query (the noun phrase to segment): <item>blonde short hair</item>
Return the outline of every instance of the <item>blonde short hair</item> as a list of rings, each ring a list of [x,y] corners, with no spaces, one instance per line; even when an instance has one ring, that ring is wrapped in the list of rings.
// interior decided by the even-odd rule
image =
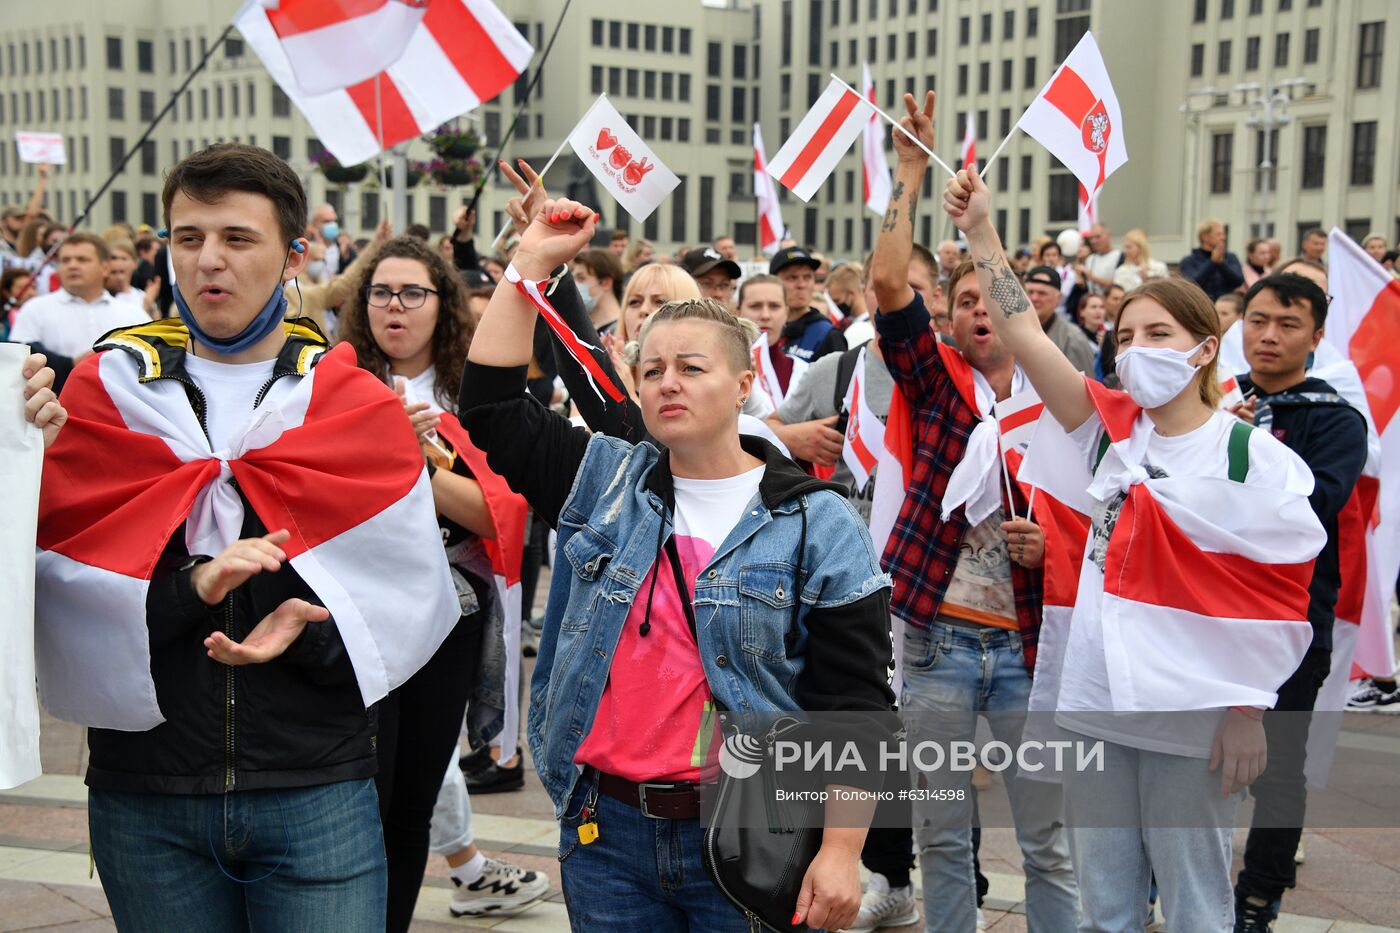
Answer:
[[[1124,242],[1133,242],[1138,248],[1140,252],[1142,262],[1148,262],[1151,258],[1150,250],[1147,237],[1145,233],[1142,229],[1135,228],[1126,232],[1123,237]]]
[[[668,300],[697,299],[702,296],[694,279],[679,266],[654,263],[638,268],[629,278],[622,299],[624,310],[636,292],[655,289],[666,294]],[[624,341],[636,340],[638,336],[627,332],[626,313],[619,322],[619,331]]]
[[[1215,227],[1224,227],[1223,221],[1212,218],[1208,218],[1203,220],[1198,224],[1196,233],[1198,240]]]
[[[750,371],[751,348],[758,335],[758,327],[751,321],[733,315],[724,304],[713,299],[698,298],[669,301],[643,323],[638,341],[627,346],[627,364],[634,366],[639,362],[642,347],[655,326],[689,320],[703,321],[718,326],[724,355],[735,373]]]

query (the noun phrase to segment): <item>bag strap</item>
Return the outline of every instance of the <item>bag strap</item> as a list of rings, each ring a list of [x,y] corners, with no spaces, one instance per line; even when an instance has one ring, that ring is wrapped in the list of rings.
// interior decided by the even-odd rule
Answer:
[[[1105,428],[1100,436],[1100,441],[1094,463],[1093,472],[1097,472],[1099,465],[1111,446],[1111,440]]]
[[[845,414],[845,400],[848,389],[854,375],[855,370],[863,344],[842,353],[838,362],[833,399],[833,407],[838,415]]]
[[[1249,469],[1249,441],[1253,427],[1237,419],[1232,426],[1227,448],[1228,466],[1228,478],[1233,482],[1244,483]]]

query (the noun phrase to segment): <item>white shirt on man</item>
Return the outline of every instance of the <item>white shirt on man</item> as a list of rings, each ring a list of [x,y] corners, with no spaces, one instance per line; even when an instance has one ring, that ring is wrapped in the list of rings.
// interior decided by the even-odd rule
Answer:
[[[114,329],[147,323],[151,320],[142,306],[118,299],[104,291],[92,302],[87,302],[63,289],[33,298],[21,306],[8,340],[15,343],[42,344],[47,351],[71,358],[88,352],[99,339]]]

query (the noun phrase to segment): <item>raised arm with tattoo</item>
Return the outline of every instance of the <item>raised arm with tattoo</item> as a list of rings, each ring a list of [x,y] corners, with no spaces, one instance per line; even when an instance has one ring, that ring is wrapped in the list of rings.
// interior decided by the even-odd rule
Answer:
[[[983,179],[975,172],[962,170],[946,184],[945,209],[955,225],[966,237],[991,327],[1019,364],[1054,417],[1068,430],[1075,430],[1094,412],[1084,378],[1045,333],[1018,278],[1007,262],[1004,248],[990,219],[990,193]]]
[[[912,254],[915,212],[920,187],[929,162],[928,154],[900,132],[894,131],[892,138],[898,161],[891,195],[871,262],[870,274],[878,310],[882,314],[897,312],[910,304],[915,294],[908,284],[908,269]],[[904,129],[932,148],[934,136],[933,123],[935,96],[934,91],[927,91],[921,111],[912,93],[903,95],[907,116],[900,121]]]

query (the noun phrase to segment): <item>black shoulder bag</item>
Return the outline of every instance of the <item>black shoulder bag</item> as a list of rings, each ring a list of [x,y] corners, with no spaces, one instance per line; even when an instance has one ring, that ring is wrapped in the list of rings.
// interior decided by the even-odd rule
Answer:
[[[825,812],[820,801],[785,802],[777,800],[777,785],[766,751],[779,737],[802,726],[798,719],[777,719],[762,737],[745,736],[717,699],[722,729],[764,761],[757,776],[735,779],[721,769],[715,802],[703,839],[703,862],[711,879],[725,897],[743,911],[752,926],[779,933],[798,933],[809,929],[806,924],[792,925],[790,921],[806,873],[821,846]],[[694,609],[673,536],[667,538],[665,549],[692,636],[699,645]]]

